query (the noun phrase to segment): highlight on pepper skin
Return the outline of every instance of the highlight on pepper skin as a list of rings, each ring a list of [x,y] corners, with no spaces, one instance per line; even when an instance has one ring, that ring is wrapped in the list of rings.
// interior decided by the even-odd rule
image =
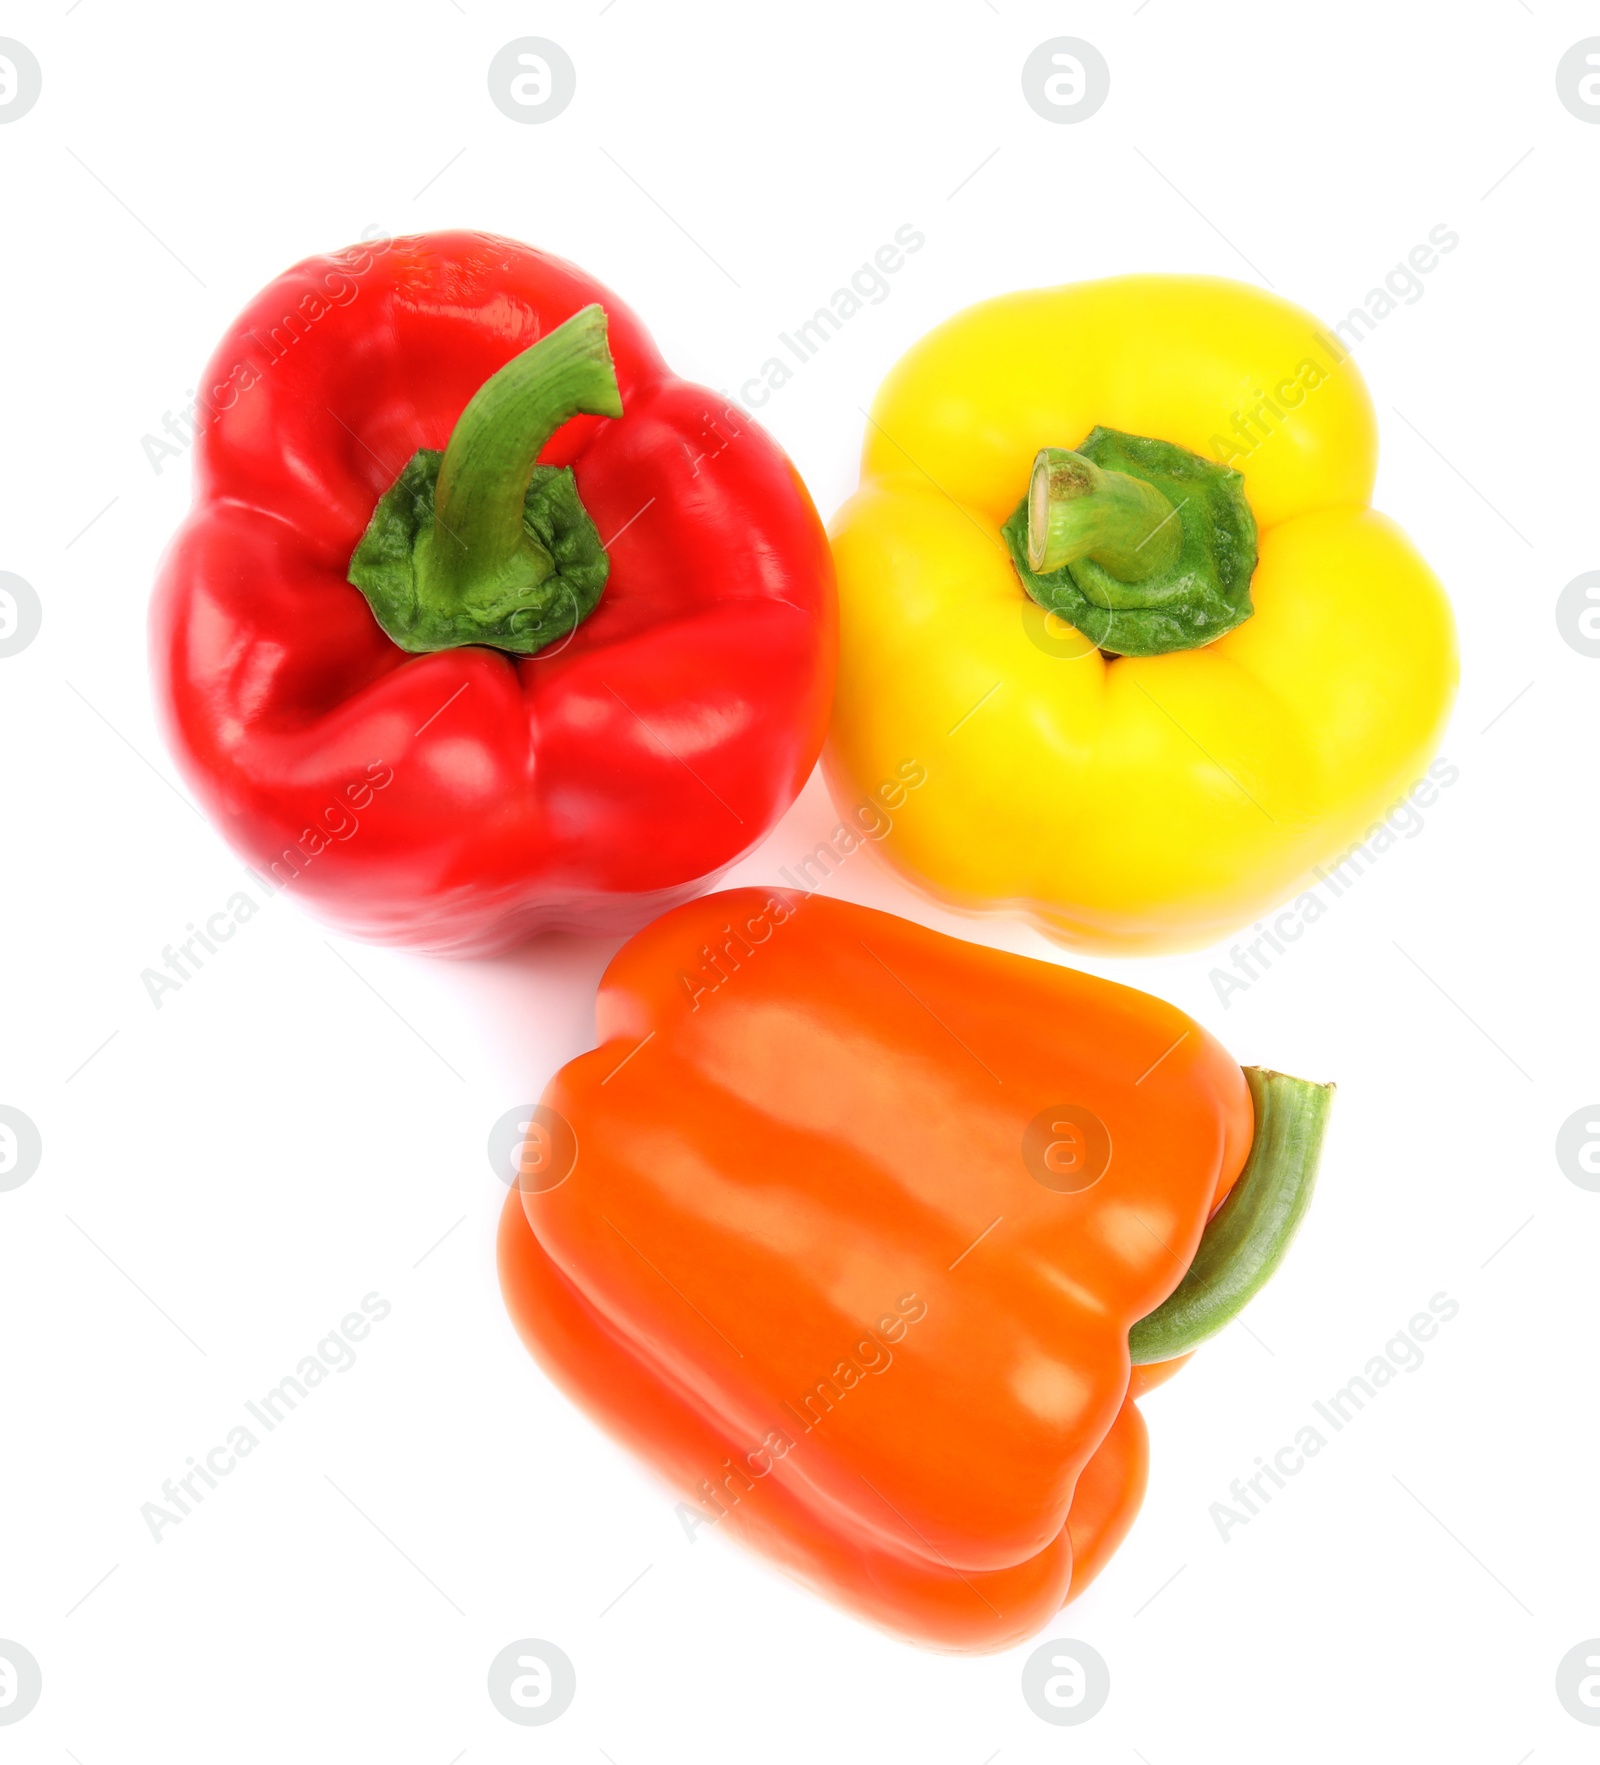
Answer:
[[[794,468],[771,438],[717,395],[674,377],[636,316],[576,267],[504,237],[448,231],[366,244],[298,264],[266,287],[224,336],[201,383],[196,502],[164,562],[150,613],[152,678],[169,745],[207,814],[259,874],[350,935],[451,954],[493,954],[548,929],[627,932],[700,889],[769,832],[810,776],[826,729],[837,649],[833,571],[823,527]]]
[[[891,371],[871,408],[859,489],[830,524],[841,600],[840,673],[824,766],[837,802],[852,803],[904,752],[924,757],[929,786],[880,849],[908,881],[959,909],[1019,911],[1058,941],[1118,954],[1199,948],[1255,921],[1368,831],[1428,768],[1453,702],[1458,670],[1453,617],[1442,586],[1399,529],[1371,507],[1378,434],[1369,395],[1348,352],[1308,314],[1263,290],[1214,278],[1144,275],[1003,296],[958,313],[916,344]]]
[[[1148,1442],[1136,1401],[1236,1314],[1278,1267],[1310,1202],[1332,1088],[1237,1065],[1202,1027],[1154,997],[1072,970],[966,943],[874,910],[796,892],[743,889],[707,896],[669,913],[623,946],[599,984],[596,1048],[566,1065],[547,1086],[500,1226],[500,1278],[512,1321],[549,1377],[672,1485],[685,1532],[721,1527],[816,1591],[896,1635],[946,1651],[1000,1650],[1033,1634],[1100,1572],[1135,1519],[1145,1486]]]

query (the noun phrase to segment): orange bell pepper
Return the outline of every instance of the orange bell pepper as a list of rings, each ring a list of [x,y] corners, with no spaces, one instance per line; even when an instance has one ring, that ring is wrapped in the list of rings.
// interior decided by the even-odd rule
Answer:
[[[1330,1088],[1239,1067],[1204,1029],[1161,1000],[1083,973],[962,942],[882,913],[818,897],[748,888],[704,897],[670,913],[627,943],[603,976],[597,1006],[599,1045],[558,1072],[533,1120],[500,1231],[501,1282],[515,1325],[556,1383],[677,1487],[686,1532],[718,1524],[863,1617],[924,1644],[962,1650],[1005,1648],[1035,1631],[1098,1572],[1132,1523],[1145,1487],[1146,1432],[1131,1396],[1234,1314],[1275,1268],[1309,1199]]]

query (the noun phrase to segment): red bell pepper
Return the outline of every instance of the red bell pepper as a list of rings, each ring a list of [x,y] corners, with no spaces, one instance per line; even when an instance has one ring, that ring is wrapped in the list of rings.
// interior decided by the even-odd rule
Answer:
[[[837,618],[828,543],[798,474],[770,438],[711,392],[675,379],[629,309],[570,265],[508,239],[463,232],[414,236],[304,261],[268,286],[222,339],[197,401],[197,502],[164,562],[152,610],[153,677],[170,744],[199,799],[242,855],[344,931],[382,941],[467,954],[494,952],[550,927],[629,930],[690,895],[763,837],[799,791],[821,748],[832,691]]]

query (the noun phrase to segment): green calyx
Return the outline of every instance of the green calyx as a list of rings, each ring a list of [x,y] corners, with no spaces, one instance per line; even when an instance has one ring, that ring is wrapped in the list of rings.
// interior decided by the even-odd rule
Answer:
[[[538,455],[560,425],[581,412],[617,417],[623,413],[601,306],[589,305],[507,364],[481,387],[462,413],[444,451],[419,449],[383,495],[350,561],[348,580],[365,595],[381,627],[400,648],[420,653],[483,644],[519,655],[532,655],[567,636],[597,605],[609,575],[609,560],[596,528],[581,503],[572,469],[537,465]]]
[[[1335,1086],[1312,1083],[1261,1068],[1244,1068],[1255,1111],[1255,1131],[1247,1163],[1224,1202],[1205,1227],[1197,1253],[1178,1287],[1158,1308],[1137,1322],[1128,1333],[1133,1364],[1153,1364],[1185,1354],[1233,1319],[1270,1277],[1282,1260],[1310,1202]]]
[[[1097,427],[1076,451],[1045,448],[1036,457],[1027,493],[1001,530],[1021,582],[1033,601],[1070,622],[1102,650],[1119,655],[1150,655],[1207,645],[1252,616],[1249,586],[1257,557],[1256,526],[1237,471],[1168,442]]]

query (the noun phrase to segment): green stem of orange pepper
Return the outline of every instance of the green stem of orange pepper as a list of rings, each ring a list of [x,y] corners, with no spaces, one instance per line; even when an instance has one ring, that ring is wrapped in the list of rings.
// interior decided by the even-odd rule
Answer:
[[[1129,1333],[1130,1354],[1135,1365],[1165,1361],[1187,1352],[1227,1324],[1266,1282],[1282,1260],[1311,1200],[1334,1086],[1314,1083],[1265,1069],[1243,1068],[1255,1110],[1255,1130],[1247,1162],[1228,1196],[1206,1226],[1198,1250],[1181,1283],[1162,1305],[1135,1324]]]

